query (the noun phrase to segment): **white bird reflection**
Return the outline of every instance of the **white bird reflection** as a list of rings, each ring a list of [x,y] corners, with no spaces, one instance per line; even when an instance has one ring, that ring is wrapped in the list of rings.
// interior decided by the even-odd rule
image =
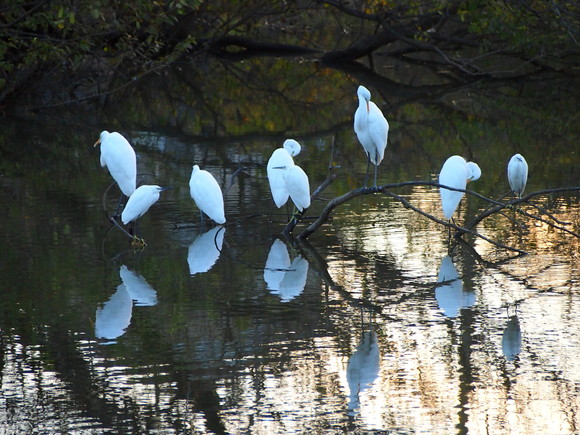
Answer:
[[[188,251],[188,262],[190,271],[190,275],[194,275],[198,273],[204,273],[210,270],[219,258],[222,248],[225,231],[224,227],[219,226],[213,228],[197,237],[190,245]]]
[[[120,284],[117,288],[117,290],[102,307],[97,308],[95,326],[95,336],[100,339],[114,340],[124,334],[125,330],[129,326],[132,314],[132,299],[124,284]]]
[[[95,326],[95,336],[100,339],[110,340],[109,343],[115,343],[114,340],[123,335],[130,324],[132,315],[133,301],[138,306],[152,306],[157,304],[157,292],[147,282],[141,275],[134,271],[129,270],[124,264],[120,268],[119,273],[122,283],[118,285],[116,291],[102,307],[97,308]]]
[[[439,307],[443,312],[445,316],[453,318],[457,316],[461,308],[467,308],[473,306],[476,300],[475,292],[463,291],[463,283],[459,276],[450,256],[445,256],[442,260],[437,281],[443,283],[435,289],[435,296],[438,303]]]
[[[264,270],[264,280],[267,284],[267,288],[279,296],[283,302],[290,301],[301,293],[306,285],[307,275],[309,267],[308,261],[298,254],[291,262],[290,257],[285,243],[276,238],[272,245],[267,258]]]
[[[348,405],[349,413],[353,413],[355,409],[360,408],[360,394],[367,390],[378,377],[380,365],[380,354],[377,336],[374,331],[363,331],[361,342],[349,359],[347,367],[347,379],[350,395],[350,400]]]
[[[509,319],[506,326],[502,336],[502,351],[507,360],[514,360],[516,356],[520,353],[521,349],[522,341],[522,337],[520,325],[517,315],[512,315]]]
[[[153,306],[157,304],[157,293],[145,279],[141,275],[134,271],[129,270],[125,265],[122,265],[120,269],[120,276],[122,281],[126,288],[126,289],[136,306]]]

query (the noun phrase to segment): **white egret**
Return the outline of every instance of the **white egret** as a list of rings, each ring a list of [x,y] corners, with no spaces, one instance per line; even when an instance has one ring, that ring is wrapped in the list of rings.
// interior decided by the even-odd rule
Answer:
[[[455,188],[462,189],[466,188],[467,182],[479,179],[481,175],[481,171],[478,165],[472,162],[466,162],[464,158],[457,155],[448,158],[444,164],[439,175],[439,184]],[[456,210],[465,192],[454,191],[440,187],[440,192],[444,217],[448,220],[450,219]]]
[[[158,201],[161,191],[169,189],[155,185],[143,185],[138,188],[135,191],[130,197],[121,215],[121,219],[124,225],[126,225],[131,222],[136,223],[139,218],[146,213],[153,204]],[[144,241],[137,236],[133,231],[134,240],[144,243]]]
[[[217,223],[223,225],[226,221],[224,211],[224,203],[222,191],[218,183],[211,173],[205,170],[201,170],[198,165],[194,165],[189,183],[191,196],[202,214],[204,213]]]
[[[357,93],[359,101],[359,105],[354,116],[354,130],[368,157],[367,170],[365,177],[365,188],[367,182],[369,167],[371,162],[375,165],[374,182],[374,187],[377,187],[377,178],[378,166],[383,159],[387,143],[389,128],[388,122],[381,111],[374,102],[370,101],[371,95],[370,91],[362,85],[358,87]]]
[[[507,171],[508,178],[511,190],[520,198],[524,192],[527,181],[528,175],[528,165],[524,157],[520,154],[515,154],[510,160],[508,164]]]
[[[284,173],[273,168],[291,166],[294,164],[293,157],[299,154],[301,150],[300,144],[295,139],[286,139],[282,148],[275,149],[267,163],[267,174],[273,199],[278,208],[282,207],[287,201],[289,197],[289,193],[284,178]]]
[[[283,178],[290,197],[298,210],[301,212],[309,207],[310,207],[310,189],[308,176],[301,168],[293,163],[282,166],[277,166],[272,169],[283,171]]]
[[[108,131],[102,131],[99,138],[93,146],[101,145],[101,149],[100,162],[102,167],[107,167],[111,175],[118,185],[125,196],[130,197],[136,189],[136,177],[137,173],[136,164],[136,156],[135,152],[129,143],[120,133],[116,132],[109,133]]]

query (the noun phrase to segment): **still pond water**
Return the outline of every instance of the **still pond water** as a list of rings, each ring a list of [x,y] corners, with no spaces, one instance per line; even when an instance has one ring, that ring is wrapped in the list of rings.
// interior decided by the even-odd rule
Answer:
[[[365,82],[392,125],[388,149],[379,173],[380,183],[416,180],[435,181],[443,161],[455,153],[479,162],[484,176],[469,188],[496,199],[506,193],[505,165],[515,151],[525,155],[531,168],[527,192],[578,185],[578,131],[573,118],[561,119],[544,99],[549,116],[543,116],[533,101],[551,87],[550,82],[508,93],[504,88],[450,89],[418,98],[416,93],[389,98],[376,81],[367,84],[362,77],[300,64],[283,79],[279,73],[261,88],[241,76],[256,66],[241,63],[234,79],[217,66],[203,84],[176,74],[127,92],[120,102],[108,102],[95,113],[44,111],[42,116],[2,119],[0,191],[1,306],[0,315],[0,433],[334,433],[352,432],[469,434],[571,434],[580,432],[580,261],[577,238],[545,223],[513,210],[486,219],[476,228],[482,235],[530,253],[522,257],[470,236],[467,244],[448,245],[447,230],[382,194],[358,197],[336,209],[331,219],[304,243],[280,235],[287,220],[286,210],[273,207],[265,176],[267,159],[286,137],[295,137],[304,147],[295,160],[309,175],[312,190],[323,182],[331,164],[338,177],[313,204],[306,217],[315,217],[329,200],[361,185],[367,163],[352,131],[356,86]],[[99,165],[99,150],[91,146],[102,129],[121,131],[136,148],[140,181],[171,187],[140,221],[147,247],[137,249],[105,219],[101,197],[112,179]],[[189,195],[188,181],[193,163],[213,173],[225,192],[227,226],[200,225],[199,215]],[[580,218],[578,192],[536,196],[533,201],[578,233]],[[438,190],[426,185],[392,190],[431,215],[441,218]],[[472,218],[489,205],[474,197],[466,197],[459,208],[458,224]],[[117,191],[112,188],[106,206],[115,208]],[[197,86],[207,92],[190,97],[185,90]],[[534,216],[542,213],[529,203],[522,208]],[[526,101],[529,105],[516,111],[513,101]]]

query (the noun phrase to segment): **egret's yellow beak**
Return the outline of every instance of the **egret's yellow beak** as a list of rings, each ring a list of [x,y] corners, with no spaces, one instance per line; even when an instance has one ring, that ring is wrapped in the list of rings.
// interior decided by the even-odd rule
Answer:
[[[95,147],[100,144],[101,140],[100,137],[95,143],[93,146]]]
[[[370,108],[370,106],[368,101],[366,101],[367,114],[368,112],[369,114]]]

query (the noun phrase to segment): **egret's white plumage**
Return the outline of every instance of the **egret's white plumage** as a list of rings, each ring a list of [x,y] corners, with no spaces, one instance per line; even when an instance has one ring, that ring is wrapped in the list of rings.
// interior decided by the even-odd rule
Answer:
[[[508,178],[511,190],[520,198],[524,192],[527,181],[528,175],[528,165],[524,157],[520,154],[515,154],[510,160],[508,164],[507,170]]]
[[[291,165],[283,170],[286,187],[293,202],[300,212],[310,207],[310,189],[308,176],[298,165]]]
[[[442,168],[439,177],[439,184],[459,189],[465,189],[468,181],[474,181],[480,178],[481,174],[481,170],[477,164],[472,162],[466,162],[464,158],[457,155],[448,158]],[[465,192],[454,191],[440,187],[440,192],[444,217],[449,220],[457,208]]]
[[[136,165],[136,156],[135,152],[127,140],[120,134],[116,132],[109,133],[108,131],[102,131],[99,138],[94,146],[101,144],[101,151],[100,162],[102,167],[107,167],[112,177],[118,184],[124,195],[130,197],[136,189],[136,176],[137,172]]]
[[[217,223],[222,225],[226,222],[224,210],[224,203],[222,191],[217,181],[208,171],[200,169],[198,165],[194,165],[189,183],[191,196],[199,209]]]
[[[354,116],[354,130],[369,159],[375,166],[375,174],[374,185],[377,186],[377,176],[378,166],[383,160],[388,138],[389,124],[381,111],[374,102],[370,101],[371,95],[369,90],[362,85],[358,87],[357,93],[359,101],[359,105]],[[368,165],[367,167],[367,177],[368,175]]]
[[[278,208],[282,207],[287,201],[289,197],[289,193],[284,180],[284,173],[273,168],[282,167],[289,167],[294,165],[293,157],[300,153],[301,147],[299,143],[293,139],[287,139],[284,143],[282,148],[279,148],[275,150],[268,161],[267,168],[267,174],[272,195],[275,203]]]
[[[154,203],[158,201],[161,191],[167,189],[156,185],[143,185],[138,188],[135,191],[129,198],[120,218],[125,226],[130,222],[135,221],[148,211],[148,210]]]

